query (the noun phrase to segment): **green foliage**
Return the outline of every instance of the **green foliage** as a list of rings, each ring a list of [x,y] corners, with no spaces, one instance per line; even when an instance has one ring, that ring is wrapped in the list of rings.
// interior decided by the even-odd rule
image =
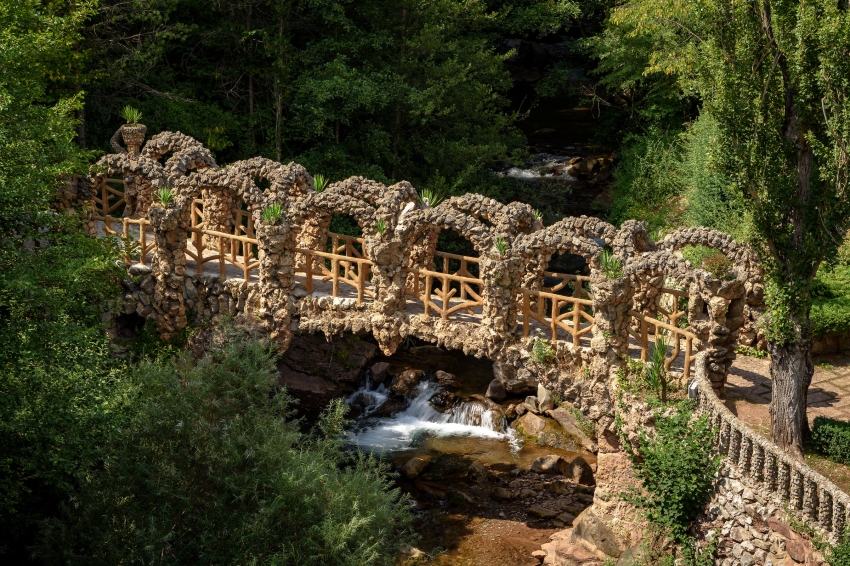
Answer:
[[[45,561],[72,564],[126,564],[140,562],[162,564],[208,563],[223,564],[384,564],[394,562],[401,547],[411,542],[408,504],[391,485],[385,466],[372,458],[343,450],[345,404],[339,399],[329,406],[312,434],[302,434],[291,417],[291,398],[276,385],[275,355],[258,341],[229,337],[224,345],[211,347],[204,358],[194,366],[187,360],[141,364],[130,376],[134,406],[127,423],[107,435],[101,449],[104,466],[90,470],[60,519],[46,520],[36,553]]]
[[[827,561],[830,566],[850,566],[850,528],[845,526],[838,545],[831,545],[825,550],[824,554]]]
[[[386,230],[387,226],[385,219],[381,218],[376,223],[376,231],[379,235],[383,235]]]
[[[569,404],[562,405],[575,419],[581,431],[590,438],[596,438],[596,425],[594,421],[587,419],[579,409]]]
[[[647,383],[651,390],[660,395],[661,403],[666,403],[667,385],[667,372],[665,367],[665,363],[668,352],[668,338],[662,334],[656,335],[656,337],[653,349],[650,355],[650,359],[645,368],[645,378]]]
[[[425,188],[420,192],[420,196],[421,202],[423,206],[427,206],[432,208],[438,206],[443,199],[443,196],[432,189]]]
[[[162,205],[166,207],[170,205],[173,201],[175,195],[174,191],[170,188],[166,187],[162,187],[154,191],[154,197],[155,201]]]
[[[831,268],[827,265],[821,268],[812,284],[812,299],[811,318],[812,334],[816,337],[832,334],[850,334],[850,266],[839,264]]]
[[[599,259],[601,267],[606,277],[610,279],[618,279],[622,277],[622,260],[611,251],[606,249],[601,252]]]
[[[817,450],[831,459],[842,464],[850,464],[850,423],[817,415],[814,420],[812,430],[812,443]]]
[[[747,356],[763,359],[769,357],[769,352],[756,348],[745,346],[740,345],[735,349],[736,353]]]
[[[554,362],[556,353],[554,346],[545,340],[535,339],[533,342],[530,358],[534,362],[542,364],[550,364]]]
[[[708,418],[705,414],[693,419],[693,402],[686,402],[671,416],[657,415],[654,434],[644,430],[639,435],[637,451],[629,453],[637,476],[646,494],[633,489],[628,496],[631,501],[645,512],[648,520],[664,529],[678,542],[687,541],[687,528],[701,509],[712,489],[715,474],[719,468],[720,458],[713,453],[713,432]]]
[[[141,120],[142,114],[139,110],[127,104],[122,110],[120,114],[127,124],[137,124]]]
[[[508,245],[504,238],[498,237],[496,240],[496,247],[500,255],[504,256],[507,251]]]
[[[702,263],[701,268],[711,274],[714,278],[725,281],[735,280],[736,276],[732,268],[734,264],[721,252],[716,251],[704,259]]]
[[[314,175],[314,187],[316,192],[319,193],[323,192],[328,185],[329,184],[329,180],[325,178],[325,176],[321,174]]]
[[[283,206],[279,203],[273,203],[262,210],[262,218],[264,223],[270,225],[275,225],[283,218]]]

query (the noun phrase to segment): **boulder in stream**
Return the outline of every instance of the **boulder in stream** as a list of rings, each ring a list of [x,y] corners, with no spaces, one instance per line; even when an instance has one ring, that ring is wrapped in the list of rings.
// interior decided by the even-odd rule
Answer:
[[[404,371],[393,379],[392,383],[389,388],[394,393],[405,396],[410,396],[413,392],[424,376],[423,370],[409,369]]]
[[[416,479],[422,471],[428,465],[429,460],[418,457],[414,457],[409,460],[401,467],[400,471],[403,476],[409,479]]]
[[[536,399],[539,412],[543,413],[554,408],[554,400],[551,392],[542,386],[542,384],[538,384],[537,398]]]
[[[564,472],[564,475],[573,480],[575,483],[585,485],[595,485],[595,480],[593,472],[590,466],[584,458],[578,455],[569,465]]]
[[[545,420],[532,413],[528,412],[513,423],[515,428],[526,435],[534,437],[538,436],[543,430],[546,424]]]
[[[430,398],[430,402],[433,407],[440,412],[444,412],[454,404],[457,398],[453,393],[447,390],[440,390]]]
[[[546,455],[538,458],[534,461],[531,467],[531,471],[537,473],[555,475],[562,474],[567,467],[567,462],[561,457],[557,455]]]
[[[495,379],[490,382],[487,390],[485,396],[497,402],[501,401],[505,399],[507,395],[504,385],[500,380]]]
[[[529,396],[525,399],[524,403],[528,409],[530,411],[534,413],[539,413],[540,411],[538,407],[537,398],[536,396]]]
[[[441,370],[437,370],[434,376],[436,380],[441,386],[445,387],[456,388],[460,386],[460,384],[456,376],[450,373]]]
[[[371,379],[376,382],[381,383],[384,381],[388,374],[390,364],[386,362],[378,362],[373,364],[370,371],[371,375]]]
[[[546,414],[557,421],[566,432],[578,439],[583,447],[587,450],[594,453],[598,450],[596,442],[585,434],[579,427],[578,419],[564,407],[560,407],[556,409],[546,411]]]

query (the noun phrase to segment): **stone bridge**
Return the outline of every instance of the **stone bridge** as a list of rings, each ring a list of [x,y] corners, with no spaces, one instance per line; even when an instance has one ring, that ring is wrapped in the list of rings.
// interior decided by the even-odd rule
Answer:
[[[474,193],[431,203],[405,181],[389,186],[357,176],[316,190],[314,179],[302,166],[255,158],[220,167],[202,143],[181,133],[163,132],[145,142],[145,126],[123,126],[111,140],[116,153],[102,157],[87,176],[78,177],[59,193],[60,207],[87,215],[87,229],[93,236],[122,235],[130,276],[122,301],[123,312],[153,318],[166,338],[190,320],[226,315],[267,335],[283,352],[296,332],[371,332],[384,353],[392,354],[404,339],[411,336],[493,361],[496,376],[517,393],[537,382],[557,391],[598,423],[601,471],[604,436],[612,431],[615,409],[611,391],[629,358],[647,359],[657,337],[664,336],[670,347],[665,363],[671,374],[694,384],[690,393],[718,427],[717,448],[748,482],[803,519],[829,533],[841,532],[850,506],[850,498],[830,482],[755,433],[719,402],[741,332],[750,332],[763,304],[762,270],[751,249],[720,232],[702,228],[677,230],[655,243],[640,222],[628,221],[619,229],[594,217],[567,217],[546,228],[531,206],[516,202],[506,205]],[[712,273],[691,265],[678,250],[697,245],[715,249],[728,259],[727,269]],[[581,255],[589,267],[589,275],[564,274],[547,270],[555,254]],[[473,257],[436,250],[440,231],[454,231],[472,244]],[[352,216],[362,232],[361,238],[329,232],[334,215]]]

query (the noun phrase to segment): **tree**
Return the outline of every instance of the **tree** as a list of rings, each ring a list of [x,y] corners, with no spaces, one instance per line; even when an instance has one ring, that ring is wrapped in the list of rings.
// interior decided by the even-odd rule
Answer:
[[[809,315],[812,303],[811,284],[821,263],[833,259],[850,223],[850,199],[847,194],[850,163],[850,12],[846,0],[699,0],[695,2],[634,0],[617,9],[613,19],[634,24],[637,34],[653,34],[658,38],[646,72],[676,73],[683,91],[697,93],[718,124],[720,165],[752,212],[753,242],[766,270],[766,294],[769,310],[764,322],[771,355],[773,394],[771,406],[773,440],[797,457],[802,457],[803,439],[807,431],[806,394],[813,372]]]

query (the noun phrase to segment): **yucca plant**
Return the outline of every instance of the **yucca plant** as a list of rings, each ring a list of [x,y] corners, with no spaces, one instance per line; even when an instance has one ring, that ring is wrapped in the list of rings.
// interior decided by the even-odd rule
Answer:
[[[600,263],[605,276],[610,279],[619,279],[622,275],[622,260],[609,250],[604,250],[600,255]]]
[[[125,120],[127,124],[137,124],[141,120],[142,114],[139,110],[127,104],[121,111],[120,116]]]
[[[273,203],[262,210],[262,219],[264,224],[271,225],[276,225],[283,215],[283,206],[279,203]]]
[[[378,219],[376,225],[376,230],[379,235],[383,235],[387,228],[387,224],[385,220],[383,219]]]
[[[508,245],[504,238],[500,237],[496,239],[496,246],[499,253],[499,254],[503,256],[506,252],[508,247]]]
[[[434,191],[430,189],[423,189],[420,195],[420,199],[423,206],[435,207],[443,200],[443,196]]]
[[[326,179],[322,174],[318,174],[314,176],[314,187],[316,192],[322,192],[326,188],[329,183],[328,179]]]
[[[667,377],[665,367],[665,363],[668,352],[668,339],[662,334],[657,334],[655,344],[645,371],[645,378],[648,385],[658,394],[659,390],[662,403],[666,403],[667,385]]]
[[[167,207],[173,202],[175,195],[174,191],[168,187],[164,187],[159,189],[154,192],[154,197],[158,203],[162,205]]]

